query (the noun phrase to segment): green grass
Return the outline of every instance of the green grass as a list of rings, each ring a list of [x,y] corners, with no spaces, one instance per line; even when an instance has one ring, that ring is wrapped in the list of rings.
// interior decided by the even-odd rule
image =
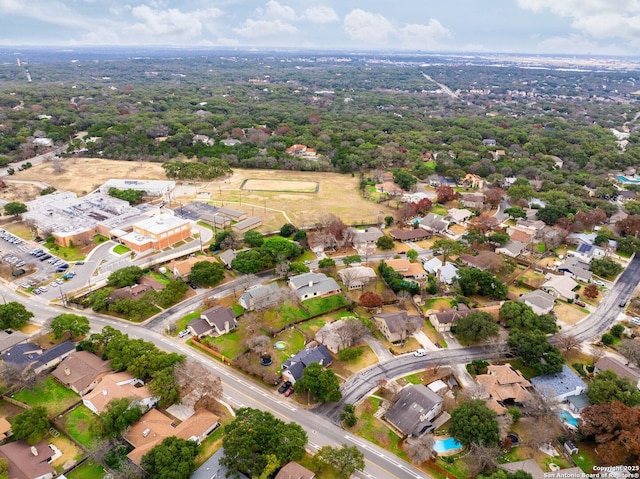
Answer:
[[[175,248],[182,246],[187,243],[185,242],[187,241],[182,240],[184,241],[179,241],[176,243],[172,245]]]
[[[315,333],[320,329],[326,324],[326,317],[320,317],[301,323],[297,327],[311,336],[315,336]]]
[[[303,301],[303,304],[311,316],[316,316],[335,309],[346,306],[348,302],[347,298],[341,294],[336,294],[331,296],[320,298],[314,298]]]
[[[443,458],[438,458],[436,463],[445,470],[449,473],[455,477],[462,479],[469,477],[469,476],[463,461],[458,459],[452,464],[450,464],[442,459]]]
[[[300,332],[295,329],[287,329],[275,337],[272,342],[273,344],[278,341],[284,341],[286,345],[285,350],[279,351],[273,348],[271,349],[274,362],[280,364],[287,360],[292,355],[304,348],[305,344],[305,338]]]
[[[410,375],[402,377],[401,379],[403,379],[409,383],[412,384],[417,384],[415,385],[423,384],[423,380],[422,373],[415,373]]]
[[[231,308],[233,311],[236,317],[242,316],[241,315],[245,312],[244,308],[241,305],[237,304],[233,304]]]
[[[113,248],[113,252],[120,255],[131,251],[130,248],[120,244],[118,244]]]
[[[526,379],[529,380],[539,375],[533,368],[524,365],[520,359],[514,359],[507,361],[513,368],[519,370]]]
[[[391,452],[402,459],[407,460],[407,456],[401,448],[399,444],[400,438],[376,418],[373,416],[380,406],[380,399],[374,397],[370,397],[365,400],[365,408],[358,408],[360,413],[358,417],[358,421],[353,431],[359,436]]]
[[[170,283],[170,279],[165,276],[165,275],[155,272],[150,272],[150,277],[154,279],[160,283],[164,285],[168,285]]]
[[[185,329],[190,321],[199,317],[200,317],[201,310],[197,310],[190,313],[180,319],[176,322],[176,331],[181,331]]]
[[[546,246],[543,244],[545,243],[539,243],[535,245],[534,249],[538,252],[543,253],[546,251]]]
[[[89,449],[91,449],[95,444],[97,439],[95,433],[93,433],[93,427],[98,424],[97,416],[90,411],[86,406],[81,405],[69,412],[64,418],[65,428],[68,434],[74,439]]]
[[[448,213],[448,209],[442,205],[436,204],[434,205],[433,205],[430,211],[431,212],[435,214],[443,216],[447,214]]]
[[[90,460],[88,460],[70,472],[64,475],[69,479],[103,479],[106,472],[102,466]]]
[[[576,444],[579,450],[578,454],[571,456],[576,465],[585,473],[592,473],[593,467],[598,464],[597,460],[597,456],[592,446],[589,444],[582,442]]]
[[[49,248],[51,252],[55,253],[59,257],[67,261],[80,261],[85,259],[86,255],[81,252],[77,247],[73,246],[65,247],[57,245],[51,245]]]
[[[311,251],[305,250],[305,251],[302,255],[298,257],[296,261],[302,261],[300,262],[307,261],[313,261],[317,259],[317,256]]]
[[[28,390],[24,389],[13,395],[13,399],[17,400],[32,406],[42,406],[47,409],[49,417],[56,416],[69,407],[81,399],[76,393],[56,382],[53,377],[48,377],[38,382],[32,389]]]
[[[215,231],[214,227],[210,224],[203,221],[198,221],[197,224],[201,226],[209,229],[213,231]]]
[[[206,343],[215,346],[220,353],[228,358],[233,359],[244,351],[240,343],[242,338],[240,333],[237,329],[216,338],[209,338]]]
[[[101,244],[105,242],[109,241],[109,238],[103,235],[98,234],[93,236],[93,243],[96,244]]]
[[[265,314],[265,320],[270,327],[276,331],[296,322],[309,318],[309,314],[298,306],[297,304],[287,301],[281,305],[280,310],[272,309],[268,310]]]

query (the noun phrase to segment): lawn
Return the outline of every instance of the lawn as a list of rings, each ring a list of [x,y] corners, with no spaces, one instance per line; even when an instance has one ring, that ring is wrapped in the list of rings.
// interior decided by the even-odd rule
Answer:
[[[73,442],[65,434],[60,434],[56,437],[47,437],[47,441],[54,444],[64,454],[50,464],[56,469],[58,473],[64,472],[62,471],[71,464],[76,463],[82,459],[84,452],[78,445]]]
[[[580,467],[584,473],[592,473],[593,467],[598,464],[597,457],[594,449],[592,445],[584,442],[575,443],[579,449],[578,454],[572,456],[572,458],[578,467]]]
[[[102,479],[105,475],[105,470],[101,465],[94,462],[90,460],[88,460],[70,472],[64,475],[69,479]]]
[[[382,421],[374,417],[375,412],[377,411],[380,405],[380,398],[369,397],[360,404],[356,409],[356,413],[358,421],[351,431],[357,435],[389,451],[407,461],[406,455],[400,446],[400,440],[402,439],[382,423]]]
[[[160,273],[155,272],[151,272],[150,275],[151,278],[154,279],[160,283],[164,285],[168,285],[170,283],[170,279],[166,276]]]
[[[441,298],[432,298],[425,301],[424,305],[421,306],[421,310],[425,311],[432,310],[442,311],[451,307],[451,303],[452,299],[447,297],[443,297]]]
[[[130,248],[120,244],[117,244],[113,249],[113,253],[121,255],[127,253],[131,251]]]
[[[298,324],[297,327],[301,330],[306,334],[307,334],[309,338],[313,338],[319,329],[320,329],[325,325],[327,321],[327,317],[323,316],[307,321]]]
[[[86,406],[80,405],[65,415],[63,422],[65,429],[70,436],[88,449],[90,449],[95,446],[97,438],[94,431],[94,427],[98,424],[97,416],[90,411]]]
[[[201,312],[202,311],[198,310],[192,312],[181,318],[176,322],[176,334],[180,331],[184,330],[187,326],[190,321],[199,317]]]
[[[372,349],[367,345],[359,347],[364,350],[362,355],[355,359],[350,361],[341,361],[337,360],[332,363],[331,368],[338,375],[342,377],[348,377],[367,367],[377,363],[378,359]]]
[[[60,246],[56,244],[46,243],[46,245],[52,253],[67,261],[80,261],[86,259],[86,254],[79,248],[75,246],[70,246],[66,247]]]
[[[105,236],[98,234],[93,236],[93,243],[97,245],[101,244],[105,242],[109,241],[109,238]]]
[[[310,315],[296,304],[290,301],[287,301],[282,304],[279,310],[273,309],[266,311],[264,316],[265,322],[273,331],[278,331],[290,324],[292,324],[310,317]]]
[[[434,205],[433,205],[430,211],[432,213],[443,216],[447,214],[448,213],[448,209],[442,205],[436,204]]]
[[[520,359],[515,359],[507,361],[514,369],[519,370],[526,379],[529,380],[534,377],[538,376],[538,373],[532,368],[524,365]]]
[[[295,329],[287,329],[273,338],[271,351],[272,351],[273,358],[278,367],[292,355],[296,354],[299,351],[305,347],[305,338],[300,332]],[[281,351],[276,350],[272,345],[279,341],[285,341],[285,349]]]
[[[203,339],[203,343],[210,347],[217,350],[221,354],[230,359],[232,359],[245,351],[241,345],[241,341],[243,336],[240,330],[237,329],[226,334],[213,338],[206,337],[208,338]]]
[[[49,417],[54,417],[81,399],[76,393],[56,382],[54,378],[50,376],[45,379],[40,381],[30,390],[23,389],[12,396],[14,400],[18,400],[31,406],[42,406],[47,409]]]
[[[403,346],[396,344],[395,345],[386,340],[382,334],[378,329],[373,332],[375,338],[379,340],[387,349],[391,350],[392,354],[397,355],[413,351],[421,347],[419,343],[415,338],[411,337],[408,338]]]
[[[336,294],[326,297],[309,299],[303,302],[303,304],[311,316],[315,316],[343,307],[347,305],[347,298],[341,294]]]

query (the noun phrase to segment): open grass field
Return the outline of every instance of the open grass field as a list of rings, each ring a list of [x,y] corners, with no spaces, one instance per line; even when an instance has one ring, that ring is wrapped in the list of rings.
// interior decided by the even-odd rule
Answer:
[[[56,416],[81,399],[76,393],[56,382],[52,375],[45,379],[40,381],[31,389],[24,389],[13,395],[14,399],[32,406],[42,406],[47,409],[49,417]]]
[[[344,377],[348,377],[367,367],[378,363],[378,359],[372,349],[367,345],[359,347],[363,349],[363,354],[354,360],[348,361],[343,361],[337,360],[332,363],[331,368],[338,376]]]
[[[331,212],[348,224],[369,224],[378,222],[385,216],[394,213],[393,209],[362,198],[358,190],[358,177],[333,173],[263,170],[252,170],[234,169],[234,174],[229,178],[200,183],[188,182],[196,186],[199,198],[208,197],[212,202],[244,211],[251,215],[258,215],[264,220],[259,231],[274,231],[289,219],[298,227],[312,226],[324,215]],[[65,170],[61,173],[54,173],[51,163],[45,162],[15,174],[15,179],[47,182],[59,190],[67,190],[82,194],[92,191],[111,178],[125,178],[166,179],[164,171],[159,163],[124,161],[89,158],[71,158],[63,163]],[[195,193],[191,196],[180,196],[176,200],[183,202],[196,199]],[[258,191],[260,185],[266,186],[267,191]]]

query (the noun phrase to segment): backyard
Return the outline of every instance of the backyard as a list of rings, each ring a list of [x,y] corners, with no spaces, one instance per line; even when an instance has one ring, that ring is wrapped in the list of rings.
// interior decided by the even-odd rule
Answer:
[[[98,417],[84,405],[80,405],[64,415],[62,422],[62,426],[72,438],[84,446],[88,449],[93,448],[97,442],[97,437],[94,429],[98,423]]]
[[[56,382],[53,377],[50,376],[40,381],[31,389],[23,389],[11,396],[16,400],[32,406],[42,406],[47,409],[49,417],[53,417],[58,415],[75,403],[80,401],[80,397],[76,393]]]
[[[335,294],[330,296],[310,299],[304,301],[303,304],[304,308],[309,312],[310,316],[317,316],[321,314],[341,308],[346,306],[348,302],[347,298],[341,294]]]
[[[101,465],[94,462],[90,460],[84,462],[80,465],[64,475],[69,479],[103,479],[105,475],[105,470]]]

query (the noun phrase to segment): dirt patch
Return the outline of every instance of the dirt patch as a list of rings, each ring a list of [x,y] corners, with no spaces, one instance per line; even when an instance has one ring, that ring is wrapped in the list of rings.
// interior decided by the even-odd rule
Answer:
[[[454,225],[450,225],[448,229],[453,233],[456,235],[460,235],[466,232],[466,228],[463,225],[455,224]]]
[[[27,183],[0,182],[0,198],[6,202],[11,202],[16,201],[24,203],[24,202],[32,200],[40,196],[41,188],[33,184]]]
[[[297,192],[316,193],[319,186],[317,182],[313,181],[302,181],[280,180],[254,179],[250,178],[250,179],[245,180],[241,186],[241,189],[248,191],[265,191],[288,192]]]
[[[587,316],[587,313],[583,312],[577,305],[560,302],[555,305],[554,311],[559,322],[565,324],[570,325],[574,325]]]

